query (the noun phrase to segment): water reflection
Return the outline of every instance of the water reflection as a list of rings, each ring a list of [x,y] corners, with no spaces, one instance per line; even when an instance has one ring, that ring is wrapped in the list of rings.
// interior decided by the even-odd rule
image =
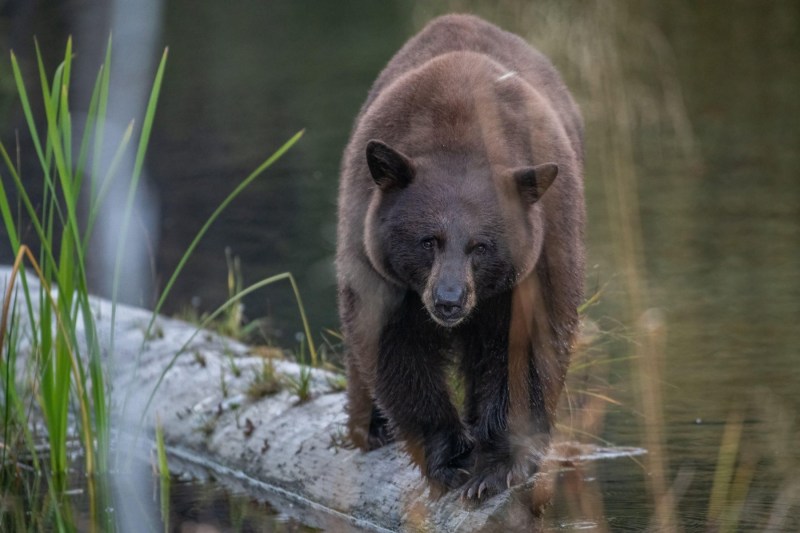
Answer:
[[[164,518],[166,530],[184,533],[204,533],[229,532],[254,533],[258,532],[271,533],[312,533],[320,530],[306,526],[289,517],[280,514],[266,503],[257,501],[250,496],[229,491],[218,485],[188,481],[173,483],[169,497],[169,516]]]
[[[186,478],[173,477],[167,485],[161,484],[151,465],[142,460],[143,454],[122,470],[116,470],[107,476],[97,476],[90,478],[73,473],[66,478],[64,494],[54,495],[44,480],[23,469],[19,482],[28,488],[13,494],[18,497],[4,499],[0,520],[3,531],[51,531],[57,523],[65,531],[109,532],[116,531],[167,531],[185,533],[235,532],[240,533],[312,533],[320,530],[305,525],[275,509],[265,502],[245,493],[228,489],[218,484]],[[131,470],[142,473],[143,486],[137,486],[135,491],[119,491],[132,479]],[[53,506],[58,508],[58,516]]]

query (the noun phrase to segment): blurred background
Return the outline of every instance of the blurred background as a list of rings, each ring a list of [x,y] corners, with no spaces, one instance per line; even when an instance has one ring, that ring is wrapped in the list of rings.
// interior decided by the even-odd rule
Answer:
[[[658,520],[695,530],[727,508],[729,523],[759,529],[796,527],[800,493],[797,413],[800,408],[800,158],[800,3],[793,1],[592,1],[566,0],[302,2],[287,0],[221,2],[206,0],[8,0],[0,1],[0,136],[11,147],[23,120],[9,72],[8,51],[13,49],[31,77],[36,73],[32,36],[36,35],[50,70],[60,61],[68,34],[74,37],[77,108],[87,99],[113,28],[113,111],[122,128],[141,113],[161,52],[169,46],[169,59],[147,160],[141,212],[142,248],[131,251],[146,282],[123,295],[128,302],[149,307],[198,229],[228,192],[289,137],[305,127],[305,137],[223,214],[199,246],[169,299],[167,312],[211,310],[228,298],[226,250],[239,257],[245,285],[286,270],[296,275],[313,330],[338,329],[333,266],[337,180],[340,158],[356,114],[372,81],[397,49],[432,17],[451,11],[475,13],[525,38],[552,59],[580,104],[586,121],[586,179],[589,261],[587,295],[600,294],[586,313],[600,328],[594,350],[604,353],[603,365],[574,366],[574,375],[593,375],[578,390],[613,400],[575,410],[590,419],[580,439],[648,448],[646,459],[601,463],[561,491],[554,516],[584,516],[595,527],[638,530]],[[289,285],[271,287],[245,300],[246,317],[266,319],[274,343],[288,346],[301,328]],[[733,453],[729,489],[722,490],[717,480],[726,453]],[[594,494],[577,513],[568,488],[580,486],[583,494]],[[22,167],[34,151],[20,138]],[[11,262],[9,249],[1,244],[0,262]],[[734,448],[723,446],[724,435],[736,435]],[[95,290],[105,291],[99,272]]]

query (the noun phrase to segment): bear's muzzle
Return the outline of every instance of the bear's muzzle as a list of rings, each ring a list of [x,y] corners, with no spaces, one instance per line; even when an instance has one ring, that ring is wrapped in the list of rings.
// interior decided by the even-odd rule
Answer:
[[[442,325],[448,327],[454,326],[458,323],[466,316],[467,312],[465,304],[467,292],[466,288],[462,286],[447,284],[438,284],[433,291],[433,318]]]

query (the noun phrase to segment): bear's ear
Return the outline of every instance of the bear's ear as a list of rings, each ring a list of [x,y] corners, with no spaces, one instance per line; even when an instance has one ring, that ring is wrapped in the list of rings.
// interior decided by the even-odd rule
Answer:
[[[378,140],[372,140],[367,143],[366,152],[368,166],[373,179],[381,190],[386,191],[396,188],[403,188],[410,184],[414,177],[414,167],[412,162],[408,157]]]
[[[513,170],[512,172],[519,191],[524,200],[531,204],[539,200],[556,178],[558,173],[558,165],[555,163],[545,163],[532,167],[520,167]]]

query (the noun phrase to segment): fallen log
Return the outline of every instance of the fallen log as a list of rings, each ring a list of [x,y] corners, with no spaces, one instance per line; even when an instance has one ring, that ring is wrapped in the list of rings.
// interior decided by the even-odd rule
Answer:
[[[433,500],[425,483],[396,443],[365,454],[346,445],[343,382],[339,375],[320,369],[302,366],[178,320],[158,316],[149,336],[144,337],[152,312],[122,305],[116,306],[113,350],[107,341],[111,338],[111,304],[103,299],[92,300],[98,332],[113,374],[113,397],[118,407],[114,425],[129,432],[138,426],[151,438],[158,422],[162,427],[172,469],[238,486],[270,502],[273,507],[312,526],[331,531],[358,529],[381,531],[401,530],[451,532],[532,530],[540,520],[539,511],[547,499],[560,464],[601,458],[608,450],[572,443],[557,444],[544,470],[530,480],[478,505],[467,506],[455,492]],[[0,281],[8,276],[0,270]],[[618,455],[628,450],[611,450]]]

